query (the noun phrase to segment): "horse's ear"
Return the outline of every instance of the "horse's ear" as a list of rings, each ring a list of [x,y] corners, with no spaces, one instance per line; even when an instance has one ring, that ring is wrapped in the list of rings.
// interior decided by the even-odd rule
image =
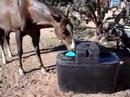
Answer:
[[[61,15],[57,14],[52,14],[53,18],[58,22],[60,22],[62,17]]]

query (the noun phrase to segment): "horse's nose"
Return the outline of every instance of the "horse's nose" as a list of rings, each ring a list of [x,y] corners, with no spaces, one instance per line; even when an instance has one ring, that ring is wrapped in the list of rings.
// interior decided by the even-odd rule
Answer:
[[[71,45],[71,49],[74,50],[75,48],[75,39],[73,39]]]
[[[71,50],[75,50],[76,44],[76,39],[73,39],[71,45]]]
[[[71,40],[71,44],[70,42],[67,46],[68,51],[69,50],[75,50],[75,40]]]

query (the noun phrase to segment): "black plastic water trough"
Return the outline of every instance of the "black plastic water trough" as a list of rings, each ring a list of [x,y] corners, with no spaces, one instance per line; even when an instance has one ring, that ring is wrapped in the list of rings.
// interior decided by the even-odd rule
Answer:
[[[120,65],[119,62],[120,62],[119,59],[115,53],[111,52],[99,52],[99,50],[98,46],[94,43],[90,42],[85,42],[87,43],[80,43],[76,48],[75,56],[66,56],[67,51],[60,52],[57,57],[57,64],[58,82],[59,87],[62,91],[66,91],[83,92],[89,92],[87,93],[94,92],[113,92],[115,88],[116,84],[116,82]]]

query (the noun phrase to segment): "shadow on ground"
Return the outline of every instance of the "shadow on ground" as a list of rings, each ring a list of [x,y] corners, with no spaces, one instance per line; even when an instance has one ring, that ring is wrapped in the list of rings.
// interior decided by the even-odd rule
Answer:
[[[58,46],[45,49],[40,49],[40,53],[43,54],[54,52],[66,50],[66,49],[65,45],[60,45]],[[35,51],[33,49],[32,51],[24,52],[23,55],[25,56],[21,57],[25,59],[35,55]],[[12,59],[11,61],[8,62],[11,62],[17,60],[18,60],[18,58],[14,58],[16,59]],[[16,57],[18,55],[16,54],[12,56]]]
[[[44,54],[48,53],[61,51],[66,50],[66,49],[65,45],[59,45],[59,46],[47,48],[48,49],[40,49],[41,56],[43,54]],[[32,56],[35,56],[35,52],[33,49],[32,51],[24,52],[23,55],[23,59],[26,59]],[[55,72],[56,65],[52,65],[44,67],[46,68],[46,72],[50,73],[51,72]],[[8,63],[18,60],[17,54],[13,55],[15,58],[11,59],[13,60],[8,61]],[[28,73],[29,73],[33,71],[41,69],[41,67],[37,67],[39,68],[34,68],[28,71],[25,72]]]

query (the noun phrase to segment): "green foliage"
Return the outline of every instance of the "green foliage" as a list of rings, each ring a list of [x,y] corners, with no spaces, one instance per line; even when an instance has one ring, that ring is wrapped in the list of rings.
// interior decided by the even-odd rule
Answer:
[[[63,6],[67,6],[68,3],[69,5],[70,1],[72,4],[73,0],[46,0],[47,2],[55,6],[60,6],[58,5]]]
[[[49,2],[53,2],[57,0],[48,0]]]

